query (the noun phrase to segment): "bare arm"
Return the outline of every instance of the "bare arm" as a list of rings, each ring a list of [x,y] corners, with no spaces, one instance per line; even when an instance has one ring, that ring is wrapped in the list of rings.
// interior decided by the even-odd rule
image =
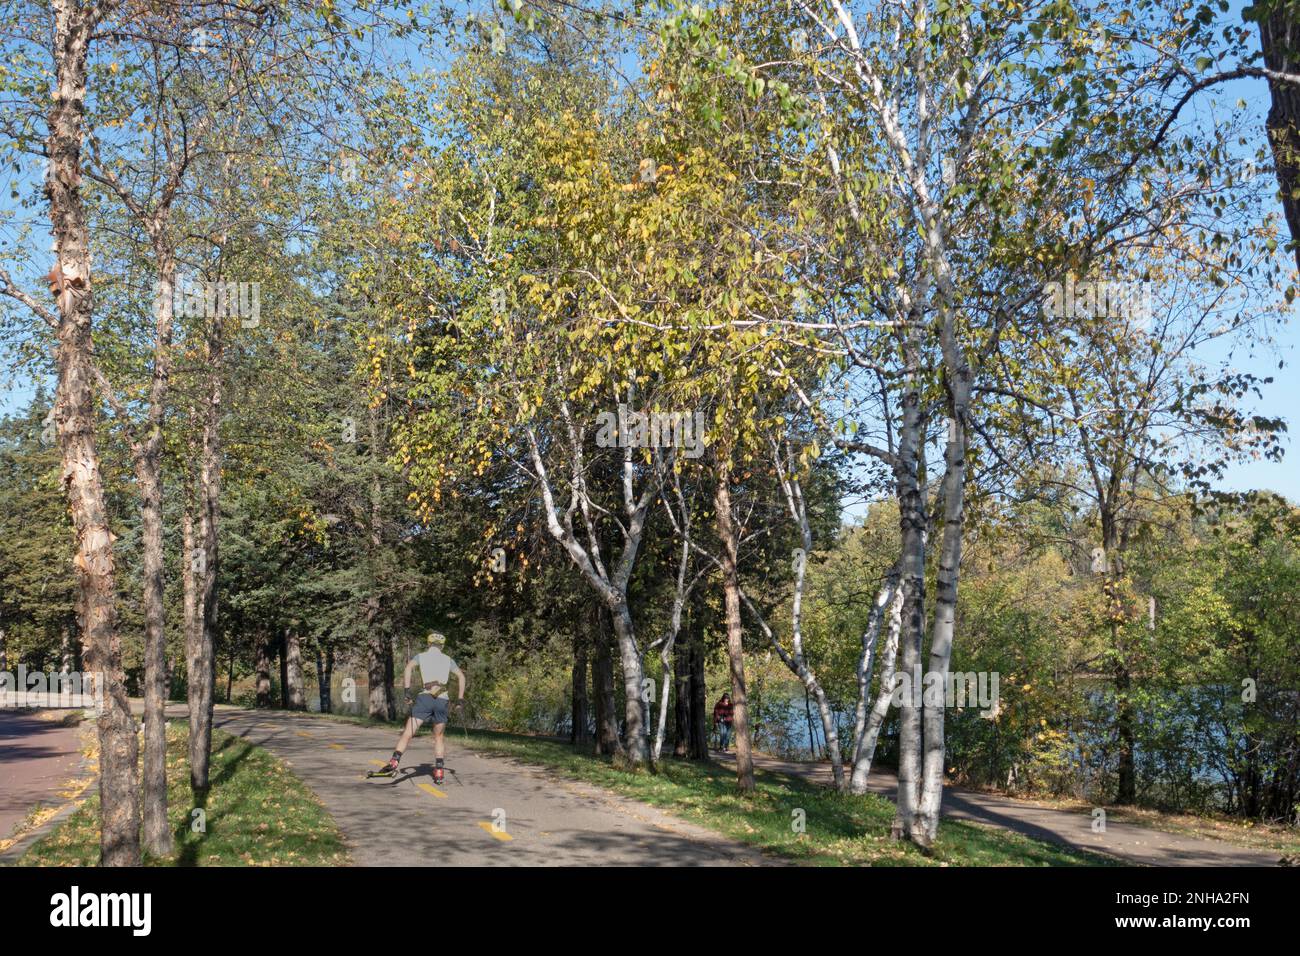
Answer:
[[[403,683],[405,689],[410,689],[411,685],[411,678],[412,672],[417,663],[416,659],[412,659],[406,666],[404,673]]]
[[[467,680],[465,675],[461,669],[454,667],[452,672],[456,676],[458,683],[458,700],[464,700],[465,692],[467,685]]]

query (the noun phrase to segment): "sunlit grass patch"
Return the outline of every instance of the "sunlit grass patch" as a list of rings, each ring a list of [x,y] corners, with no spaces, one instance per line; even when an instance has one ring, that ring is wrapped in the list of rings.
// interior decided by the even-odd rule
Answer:
[[[188,727],[183,721],[168,723],[168,784],[169,816],[175,836],[175,852],[168,858],[145,860],[149,865],[174,866],[254,865],[259,866],[335,866],[348,864],[348,853],[340,830],[309,788],[269,752],[238,737],[214,729],[210,787],[206,797],[196,801],[189,788]],[[83,805],[54,831],[31,848],[20,861],[21,865],[64,866],[95,866],[99,857],[99,799],[93,790]],[[195,825],[200,819],[206,832],[200,832]]]

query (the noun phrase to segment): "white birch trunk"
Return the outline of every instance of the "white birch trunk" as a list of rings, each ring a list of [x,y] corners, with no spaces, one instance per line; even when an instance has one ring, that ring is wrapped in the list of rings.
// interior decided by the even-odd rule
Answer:
[[[665,733],[671,683],[674,676],[671,657],[676,639],[680,631],[682,612],[689,590],[686,585],[685,579],[689,564],[690,548],[689,538],[683,537],[676,587],[668,632],[660,642],[660,657],[663,673],[658,715],[653,747],[653,759],[657,763],[661,756]]]
[[[612,574],[605,567],[585,482],[581,432],[575,427],[566,401],[561,408],[568,434],[571,472],[570,481],[570,502],[562,518],[556,506],[554,490],[534,431],[529,427],[525,434],[539,489],[548,532],[566,551],[577,568],[610,610],[623,668],[626,749],[628,759],[633,766],[649,765],[651,752],[647,701],[643,692],[643,666],[627,595],[627,590],[642,539],[649,507],[658,493],[659,483],[651,480],[638,498],[634,493],[634,472],[631,448],[625,450],[622,482],[626,523],[622,528],[624,544]],[[581,514],[586,528],[587,546],[577,539],[573,525],[574,514]]]
[[[881,668],[879,690],[870,711],[866,713],[856,740],[852,771],[849,786],[850,792],[857,794],[865,793],[879,735],[892,700],[901,627],[904,592],[902,586],[895,582],[889,595],[887,608],[882,616],[888,619],[887,637],[880,652]],[[870,688],[870,677],[868,673],[865,688],[859,691],[863,696],[860,702],[864,704]]]
[[[920,394],[912,379],[904,395],[897,466],[895,473],[900,512],[902,591],[904,595],[900,634],[901,664],[904,673],[914,679],[920,665],[925,601],[925,562],[927,546],[927,520],[919,470],[921,461],[923,426],[920,408]],[[897,812],[892,832],[896,839],[911,839],[913,822],[920,796],[922,732],[921,708],[914,693],[908,692],[900,701],[899,754]]]
[[[784,663],[799,679],[810,696],[816,701],[836,790],[845,790],[842,754],[835,719],[824,690],[812,668],[807,664],[802,641],[802,604],[806,581],[806,561],[812,549],[812,536],[802,489],[797,477],[786,472],[794,458],[789,447],[783,463],[779,447],[773,442],[773,459],[791,515],[799,528],[802,554],[794,563],[794,586],[791,608],[791,651],[787,652],[776,637],[763,616],[744,591],[740,590],[741,598]]]
[[[935,602],[935,614],[932,632],[928,679],[942,692],[947,687],[953,642],[964,515],[965,455],[964,428],[959,414],[950,420],[950,434],[945,453],[946,467],[943,485],[944,526],[942,536]],[[942,796],[945,755],[946,700],[938,706],[926,706],[924,714],[924,752],[923,779],[919,812],[919,842],[926,847],[932,844],[937,834]]]
[[[870,687],[873,675],[878,639],[887,609],[891,604],[898,587],[898,567],[896,563],[887,574],[874,602],[861,641],[862,647],[857,668],[858,695],[855,709],[854,740],[854,762],[861,749],[861,744],[870,706]]]

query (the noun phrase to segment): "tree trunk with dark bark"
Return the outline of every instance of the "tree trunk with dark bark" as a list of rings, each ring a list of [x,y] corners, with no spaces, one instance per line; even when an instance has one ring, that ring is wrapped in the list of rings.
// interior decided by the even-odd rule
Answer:
[[[588,656],[587,651],[587,639],[579,632],[575,632],[573,643],[574,647],[574,660],[571,677],[571,742],[576,746],[585,746],[591,741],[591,735],[588,727],[590,708],[587,685]]]
[[[1115,681],[1117,704],[1117,722],[1118,756],[1116,806],[1132,805],[1136,800],[1136,767],[1135,758],[1136,736],[1136,717],[1132,700],[1132,683],[1131,674],[1126,664],[1122,660],[1116,668]]]
[[[1300,267],[1300,85],[1269,79],[1271,106],[1266,122],[1284,212],[1292,240],[1297,267]],[[1266,67],[1273,71],[1294,75],[1300,72],[1300,3],[1295,0],[1263,0],[1255,5],[1265,14],[1259,20],[1261,45]]]
[[[318,698],[321,713],[332,713],[332,675],[334,663],[334,654],[332,646],[324,649],[324,653],[318,645],[316,652],[316,661],[318,685]]]
[[[705,673],[706,654],[702,627],[697,627],[692,641],[690,662],[691,672],[691,715],[689,757],[694,760],[708,760],[708,724],[710,716]]]
[[[291,625],[285,629],[284,641],[286,664],[286,709],[299,711],[306,710],[305,686],[301,655],[301,643],[296,625]]]
[[[1103,594],[1108,618],[1112,651],[1114,655],[1114,677],[1116,701],[1116,731],[1118,754],[1116,805],[1132,805],[1136,799],[1136,711],[1133,699],[1130,654],[1123,628],[1124,611],[1119,582],[1123,567],[1118,523],[1108,499],[1104,499],[1100,508],[1105,559]]]
[[[391,705],[389,690],[389,667],[385,636],[375,627],[371,625],[368,629],[366,641],[367,655],[368,699],[368,713],[371,718],[379,720],[389,720]],[[368,622],[376,622],[378,615],[378,603],[376,598],[372,604],[368,598],[367,616]]]
[[[388,711],[387,720],[392,721],[397,720],[398,714],[397,696],[395,692],[395,660],[393,642],[389,636],[385,641],[384,648],[385,682],[385,687],[388,699]]]
[[[603,606],[596,604],[593,609],[595,649],[593,657],[592,675],[596,693],[595,702],[596,754],[619,755],[622,751],[615,708],[615,701],[610,627],[608,612]]]
[[[691,644],[689,640],[676,642],[673,652],[674,700],[673,705],[673,734],[674,744],[673,755],[678,758],[690,757],[691,715],[692,702],[691,695]]]
[[[257,634],[254,638],[256,682],[256,707],[261,708],[270,708],[272,687],[271,674],[271,646],[269,640],[262,634]]]

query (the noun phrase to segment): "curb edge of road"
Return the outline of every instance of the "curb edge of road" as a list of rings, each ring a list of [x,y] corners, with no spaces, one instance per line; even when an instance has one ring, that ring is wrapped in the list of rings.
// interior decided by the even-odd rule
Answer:
[[[22,834],[12,846],[0,853],[0,866],[15,866],[36,841],[45,836],[67,817],[80,807],[83,801],[80,797],[67,802],[39,826]]]
[[[16,839],[13,845],[0,852],[0,867],[16,866],[18,862],[35,843],[46,836],[84,803],[85,793],[90,788],[89,783],[80,789],[77,796],[65,800],[52,815],[35,828],[22,832]],[[72,784],[79,784],[95,777],[88,759],[83,755],[74,775],[68,782]]]

